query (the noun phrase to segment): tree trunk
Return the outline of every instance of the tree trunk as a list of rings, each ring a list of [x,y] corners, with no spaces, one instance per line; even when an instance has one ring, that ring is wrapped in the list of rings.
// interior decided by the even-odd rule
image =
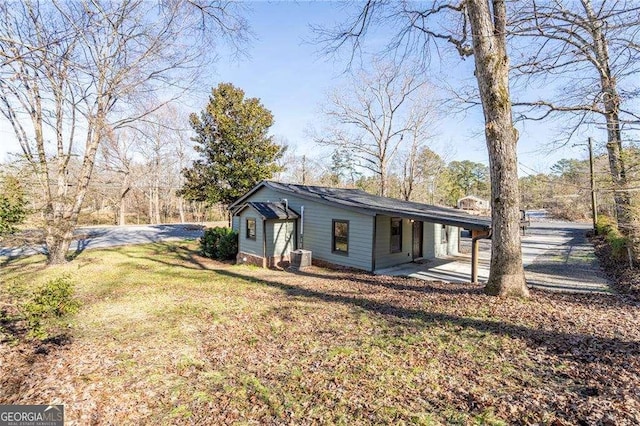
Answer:
[[[629,258],[631,263],[640,261],[640,230],[637,226],[636,218],[637,214],[632,207],[631,198],[628,192],[628,184],[621,140],[621,134],[619,114],[619,107],[620,99],[614,84],[611,80],[606,83],[610,88],[604,90],[607,130],[608,139],[606,144],[610,172],[613,182],[615,211],[618,228],[628,241]]]
[[[414,186],[414,182],[416,178],[417,161],[417,148],[416,139],[415,136],[413,141],[412,146],[407,158],[405,159],[403,167],[403,177],[402,181],[401,186],[402,195],[405,201],[410,201],[413,192]]]
[[[491,10],[487,0],[469,0],[467,4],[474,49],[475,71],[481,98],[485,120],[485,133],[489,156],[491,177],[492,237],[492,247],[489,279],[485,288],[486,293],[493,295],[528,297],[529,293],[525,281],[522,259],[519,223],[520,219],[516,145],[517,141],[517,131],[513,126],[508,76],[509,68],[505,36],[506,12],[504,0],[493,0]]]
[[[154,189],[153,203],[154,217],[154,224],[158,224],[162,223],[160,213],[159,189],[157,185]]]
[[[45,241],[47,253],[47,261],[48,265],[55,265],[67,263],[67,256],[73,236],[73,226],[63,220],[56,220],[58,221],[49,222],[45,229]]]
[[[126,224],[126,211],[125,198],[131,189],[129,183],[129,173],[127,172],[124,177],[120,187],[119,206],[119,215],[118,223],[121,227]]]
[[[185,223],[186,221],[185,217],[184,204],[184,198],[180,196],[179,198],[178,196],[178,206],[180,221],[181,223]]]
[[[384,159],[380,159],[380,180],[379,195],[383,197],[387,197],[387,165],[385,160]]]
[[[149,224],[153,224],[153,217],[154,219],[153,210],[153,190],[154,189],[150,188],[149,196],[148,215],[148,222]]]
[[[590,23],[594,44],[594,50],[597,61],[601,64],[599,68],[602,97],[607,128],[607,150],[610,172],[614,185],[614,195],[615,209],[618,226],[623,235],[629,239],[636,263],[640,257],[640,232],[634,224],[635,214],[631,205],[631,198],[628,192],[628,184],[621,137],[620,115],[620,99],[615,78],[612,74],[610,67],[610,62],[606,37],[602,31],[603,22],[597,16],[594,11],[590,0],[583,0],[582,3]]]
[[[56,198],[47,200],[49,212],[45,215],[47,222],[45,233],[45,240],[47,252],[47,265],[66,263],[66,256],[73,238],[73,232],[78,222],[79,216],[88,188],[95,161],[96,154],[100,139],[101,127],[95,125],[87,130],[86,143],[86,150],[75,187],[75,194],[68,196],[68,181],[66,177],[66,167],[59,168],[58,173],[57,191]],[[105,120],[97,120],[101,124]]]
[[[126,208],[124,202],[124,198],[121,194],[121,197],[119,203],[119,210],[118,225],[121,226],[126,225]]]
[[[119,210],[118,225],[122,226],[127,224],[126,223],[126,210],[125,197],[128,192],[130,188],[127,188],[125,192],[121,192],[120,196],[119,205]]]

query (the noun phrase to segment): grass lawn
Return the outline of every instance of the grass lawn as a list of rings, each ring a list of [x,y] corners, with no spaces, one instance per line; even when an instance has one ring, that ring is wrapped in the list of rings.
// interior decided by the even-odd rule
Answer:
[[[427,424],[640,424],[640,308],[637,303],[616,295],[565,295],[533,291],[531,300],[503,300],[483,295],[479,286],[437,283],[314,268],[298,273],[228,265],[198,257],[194,242],[145,245],[86,251],[66,266],[45,268],[42,256],[4,261],[0,275],[4,332],[0,346],[0,404],[64,403],[68,424]],[[66,274],[71,276],[82,305],[62,335],[42,342],[26,339],[21,322],[12,321],[20,291]]]

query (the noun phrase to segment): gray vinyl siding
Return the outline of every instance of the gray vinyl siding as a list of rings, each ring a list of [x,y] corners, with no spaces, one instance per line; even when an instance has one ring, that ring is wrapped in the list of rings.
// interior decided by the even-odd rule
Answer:
[[[391,253],[391,217],[380,215],[376,217],[376,238],[375,265],[376,269],[384,268],[403,263],[412,262],[412,225],[409,219],[402,219],[402,250],[398,253]]]
[[[433,259],[437,257],[436,255],[435,242],[434,240],[435,236],[435,228],[438,227],[438,232],[440,225],[429,222],[424,222],[423,227],[424,236],[423,243],[423,257],[427,259]]]
[[[459,240],[460,228],[452,226],[447,226],[448,238],[448,242],[447,253],[450,255],[458,255]]]
[[[297,247],[311,250],[313,258],[341,265],[369,271],[372,269],[372,250],[374,217],[369,215],[359,213],[291,195],[274,191],[270,188],[262,187],[245,201],[262,202],[278,202],[285,197],[288,201],[289,207],[300,214],[300,207],[304,205],[304,247]],[[348,255],[332,253],[332,220],[349,220],[349,238]],[[298,219],[298,236],[299,234],[302,220]],[[298,237],[298,243],[300,245],[300,237]]]
[[[238,231],[240,228],[240,220],[239,216],[235,216],[235,214],[232,218],[232,229],[236,231]]]
[[[442,236],[444,225],[438,224],[434,224],[434,228],[435,232],[434,238],[435,256],[438,257],[443,257],[447,255],[447,246],[446,242],[442,244]]]
[[[246,209],[239,215],[238,226],[238,251],[241,252],[255,255],[260,257],[264,257],[263,248],[263,222],[261,217],[252,209]],[[256,238],[255,240],[247,238],[247,232],[246,221],[249,217],[256,220]]]
[[[289,220],[271,220],[267,222],[266,236],[267,234],[267,256],[272,257],[288,256],[291,251],[295,250],[295,221]]]
[[[442,229],[444,225],[433,223],[425,222],[424,225],[425,238],[424,245],[424,257],[432,259],[442,257],[449,255],[454,255],[458,254],[457,248],[458,244],[459,228],[451,226],[446,226],[447,237],[447,242],[442,243]]]

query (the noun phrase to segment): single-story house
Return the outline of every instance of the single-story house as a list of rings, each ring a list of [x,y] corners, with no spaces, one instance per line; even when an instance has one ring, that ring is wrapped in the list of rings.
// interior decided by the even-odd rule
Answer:
[[[232,226],[239,234],[239,246],[238,261],[265,266],[271,266],[290,261],[292,250],[302,249],[311,251],[313,259],[372,272],[379,269],[414,261],[418,259],[428,259],[457,254],[460,228],[470,229],[477,238],[490,236],[490,219],[471,215],[456,209],[442,207],[372,195],[361,190],[290,184],[271,181],[262,181],[230,206],[232,217]]]

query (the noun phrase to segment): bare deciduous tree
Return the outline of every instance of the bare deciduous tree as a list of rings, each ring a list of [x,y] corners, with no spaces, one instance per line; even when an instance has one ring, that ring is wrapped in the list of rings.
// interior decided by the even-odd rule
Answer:
[[[428,147],[425,143],[425,136],[420,134],[412,133],[411,136],[412,142],[409,148],[400,154],[399,158],[400,162],[400,188],[403,200],[417,200],[417,193],[421,193],[424,201],[426,193],[429,195],[428,200],[433,204],[436,184],[439,176],[445,167],[445,163],[439,155]]]
[[[578,128],[586,124],[604,125],[607,136],[607,149],[610,172],[614,183],[616,211],[620,228],[626,236],[632,237],[638,232],[633,224],[631,197],[627,191],[628,179],[623,148],[623,125],[640,121],[640,113],[627,106],[633,97],[638,95],[637,81],[640,70],[640,7],[636,2],[599,0],[595,6],[591,0],[582,0],[576,2],[542,1],[521,2],[514,4],[513,17],[510,30],[516,44],[523,41],[522,58],[513,66],[516,80],[528,84],[532,82],[547,85],[551,82],[561,87],[557,94],[544,96],[548,91],[536,91],[537,98],[519,100],[518,104],[530,108],[522,113],[525,118],[540,120],[559,114],[572,118],[566,124],[569,135],[573,135]],[[640,259],[640,244],[636,249],[636,259]],[[634,238],[640,243],[640,234]]]
[[[330,159],[321,156],[317,156],[296,153],[296,147],[280,142],[281,146],[285,146],[287,148],[282,158],[278,163],[283,170],[274,175],[274,179],[281,181],[305,185],[330,185],[330,178],[326,177],[331,174],[330,171],[331,165],[328,163]]]
[[[149,217],[150,223],[158,224],[163,222],[161,214],[169,209],[167,203],[175,198],[181,221],[184,221],[184,198],[176,193],[183,186],[184,178],[181,172],[188,162],[187,148],[189,140],[188,135],[189,130],[185,126],[188,122],[188,114],[180,114],[179,110],[169,104],[146,117],[145,123],[140,123],[136,128],[139,133],[139,142],[136,148],[145,160],[143,165],[145,172],[143,182],[138,182],[138,187],[142,187],[148,199],[149,205]]]
[[[126,2],[72,1],[1,3],[0,8],[0,49],[3,61],[0,65],[0,111],[12,126],[26,160],[31,166],[44,192],[45,237],[49,264],[64,263],[90,182],[99,146],[111,132],[135,122],[169,99],[179,95],[195,83],[201,65],[209,59],[216,38],[225,37],[233,41],[241,41],[245,33],[245,23],[234,13],[235,4],[224,2],[206,2],[202,0],[155,2],[134,0]],[[77,171],[70,168],[71,158],[81,158]]]
[[[118,214],[117,224],[121,225],[126,225],[126,207],[125,198],[130,192],[132,188],[132,184],[131,179],[133,162],[134,148],[136,144],[136,134],[131,129],[127,129],[116,134],[112,132],[104,139],[101,148],[101,157],[99,163],[104,174],[109,175],[106,180],[105,184],[111,184],[112,178],[118,184],[118,190],[113,203],[117,206]]]
[[[388,188],[388,175],[391,162],[398,152],[406,135],[408,140],[411,134],[421,134],[430,116],[431,110],[421,105],[420,94],[424,96],[425,81],[418,78],[414,74],[390,65],[375,64],[375,70],[370,73],[364,73],[351,77],[349,86],[332,93],[329,104],[323,111],[329,122],[325,131],[313,138],[318,143],[330,146],[349,153],[359,166],[374,173],[379,183],[379,195],[386,196]]]

